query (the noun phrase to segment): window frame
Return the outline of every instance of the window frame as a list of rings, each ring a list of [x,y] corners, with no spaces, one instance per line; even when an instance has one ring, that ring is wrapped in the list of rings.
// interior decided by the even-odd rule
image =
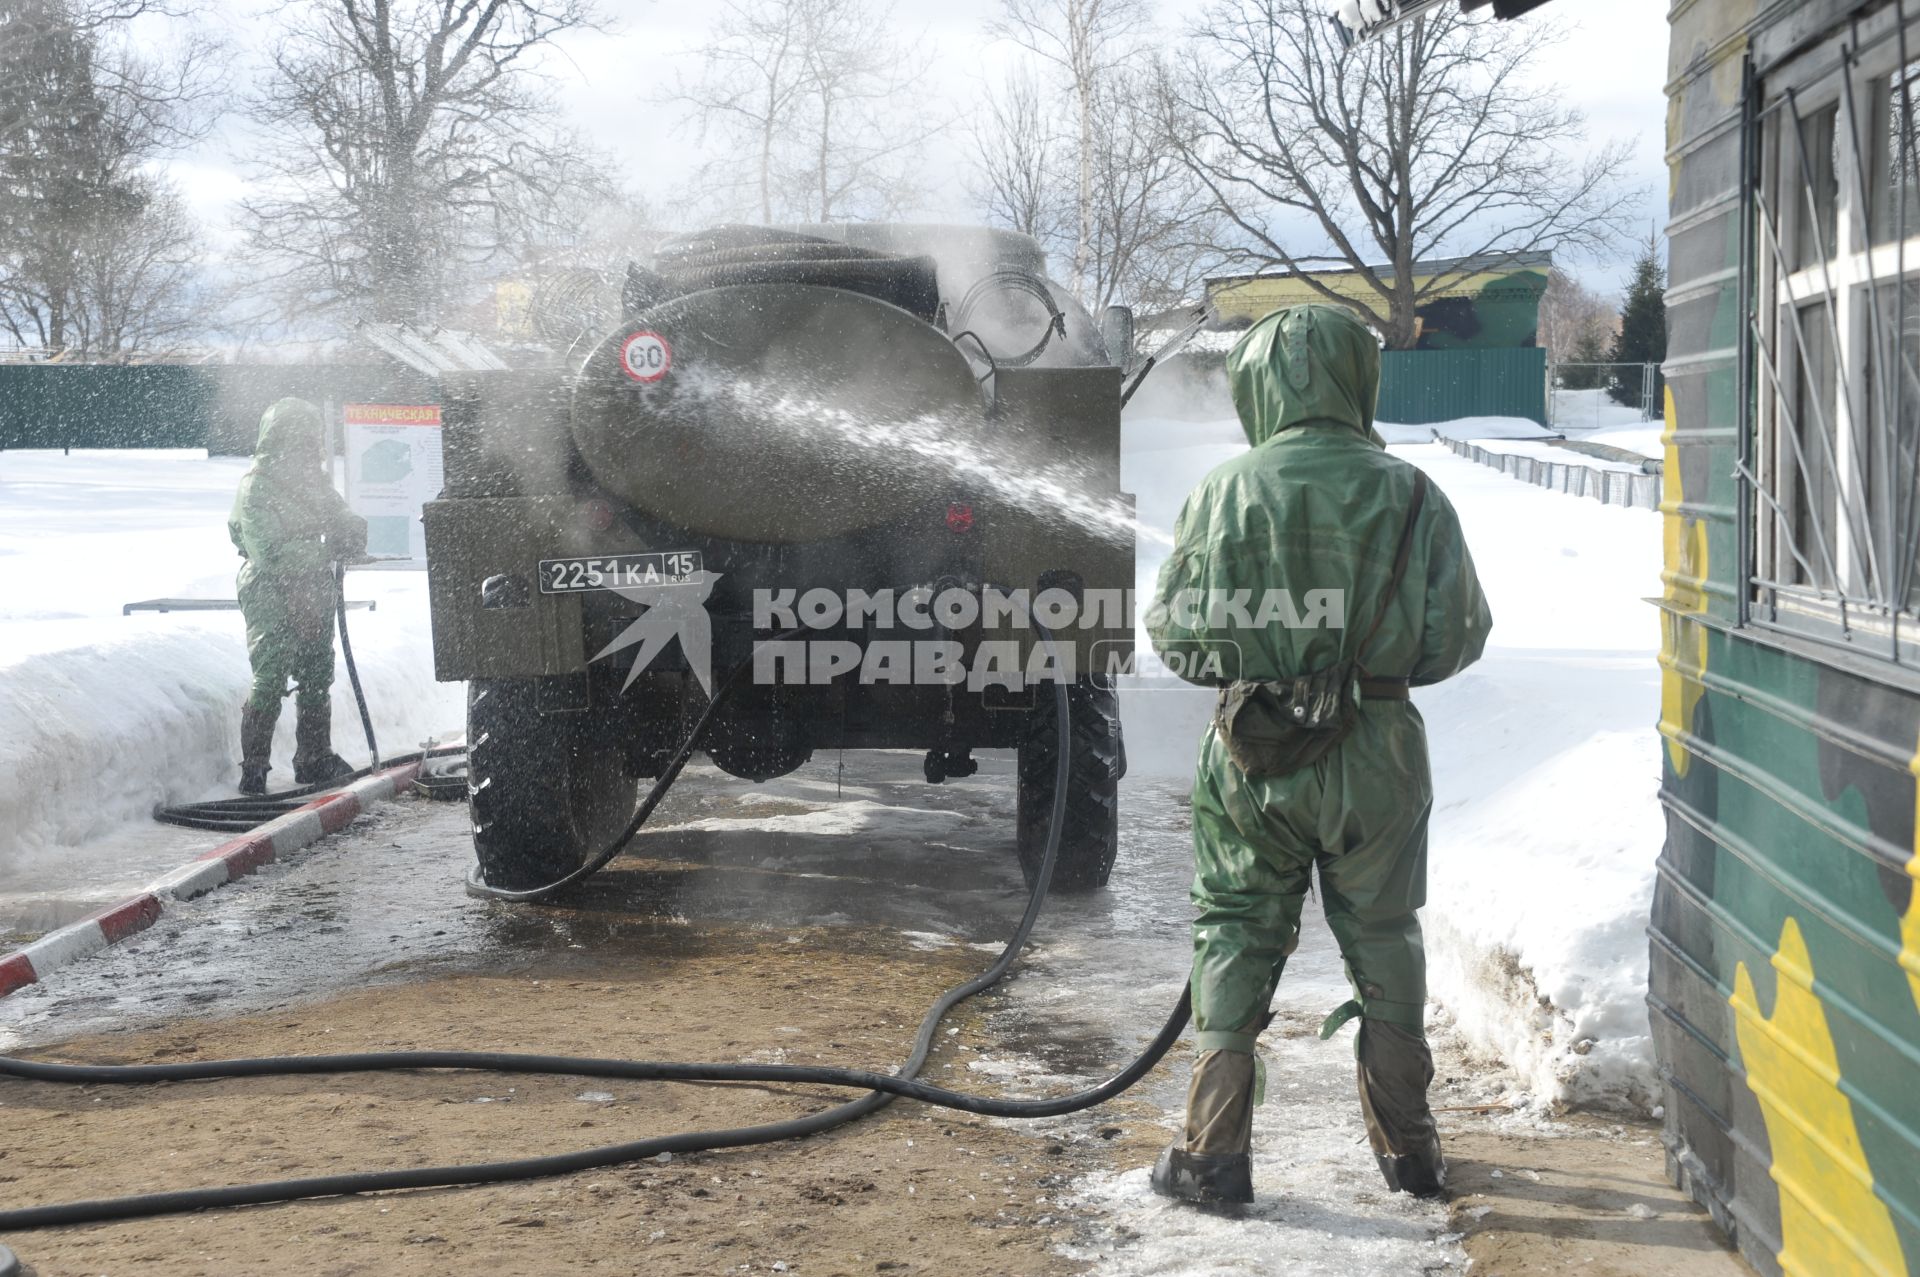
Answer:
[[[1920,228],[1920,173],[1901,183],[1890,172],[1897,137],[1893,108],[1903,66],[1907,123],[1920,118],[1920,16],[1898,32],[1891,12],[1847,28],[1749,81],[1746,199],[1746,254],[1752,289],[1742,336],[1751,417],[1737,479],[1743,487],[1740,623],[1797,634],[1920,669],[1920,572],[1902,558],[1920,523],[1920,370],[1905,357],[1899,333],[1912,329],[1920,360]],[[1813,421],[1801,411],[1812,354],[1828,346],[1832,385]],[[1832,116],[1827,155],[1801,162],[1800,139],[1822,141],[1818,122]],[[1909,380],[1889,393],[1877,374],[1889,348]],[[1817,181],[1831,180],[1832,213],[1808,206],[1809,172]],[[1906,222],[1890,235],[1878,219],[1898,198]],[[1803,261],[1810,225],[1819,250]],[[1914,316],[1903,313],[1913,295]]]

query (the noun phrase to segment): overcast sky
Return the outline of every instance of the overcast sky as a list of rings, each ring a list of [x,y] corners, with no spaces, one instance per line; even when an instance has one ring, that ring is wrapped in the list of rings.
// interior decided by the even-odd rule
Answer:
[[[621,164],[633,190],[662,205],[682,194],[702,157],[696,131],[677,109],[658,100],[670,92],[676,75],[696,70],[690,52],[704,40],[711,6],[684,0],[602,0],[612,31],[570,36],[545,66],[555,91],[575,125]],[[1663,157],[1667,0],[1558,0],[1524,21],[1553,20],[1567,35],[1542,61],[1537,73],[1539,89],[1586,113],[1591,140],[1625,139],[1635,144],[1630,180],[1647,227],[1665,224],[1666,173]],[[924,99],[951,101],[959,112],[985,75],[1013,54],[1009,45],[988,40],[984,29],[1001,0],[898,0],[894,21],[903,34],[923,34],[939,55]],[[245,187],[237,162],[246,145],[244,128],[232,120],[191,153],[167,162],[219,250],[232,242],[234,203]],[[284,7],[227,0],[207,14],[206,22],[231,42],[237,83],[258,68]],[[915,216],[930,220],[979,220],[968,199],[959,137],[931,144],[924,163],[928,202]],[[1627,275],[1627,262],[1565,262],[1591,286],[1616,292]],[[1191,21],[1202,5],[1161,0],[1156,4],[1163,33],[1170,38]]]

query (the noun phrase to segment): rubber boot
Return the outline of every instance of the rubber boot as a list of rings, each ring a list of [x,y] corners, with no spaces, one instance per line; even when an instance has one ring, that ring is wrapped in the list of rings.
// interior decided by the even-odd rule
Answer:
[[[279,706],[277,702],[270,710],[260,710],[249,704],[243,706],[241,718],[241,776],[238,787],[241,794],[260,795],[266,792],[273,736],[279,715]]]
[[[1159,1195],[1207,1207],[1231,1211],[1253,1201],[1250,1148],[1255,1076],[1253,1055],[1247,1051],[1213,1050],[1200,1052],[1195,1064],[1189,1091],[1185,1140],[1164,1150],[1150,1174],[1150,1186]]]
[[[1250,1154],[1208,1155],[1192,1153],[1174,1144],[1163,1151],[1150,1172],[1150,1187],[1160,1196],[1218,1210],[1235,1211],[1253,1201]]]
[[[1438,1198],[1445,1194],[1445,1164],[1437,1136],[1427,1146],[1414,1152],[1392,1156],[1376,1155],[1376,1161],[1390,1190],[1407,1193],[1420,1198]]]
[[[296,745],[294,772],[296,782],[302,785],[325,784],[349,775],[355,770],[352,765],[332,751],[330,742],[331,724],[330,700],[300,702],[297,706]]]
[[[1423,1037],[1390,1022],[1363,1018],[1356,1053],[1361,1106],[1373,1152],[1389,1189],[1425,1198],[1442,1196],[1445,1190],[1445,1162],[1426,1093],[1434,1075],[1430,1050]]]

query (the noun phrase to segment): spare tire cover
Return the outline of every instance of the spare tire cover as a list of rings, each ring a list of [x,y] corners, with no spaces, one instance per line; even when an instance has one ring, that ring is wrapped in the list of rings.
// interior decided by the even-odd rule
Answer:
[[[965,458],[984,421],[980,388],[970,367],[941,332],[896,307],[840,288],[782,284],[715,288],[674,299],[644,312],[605,337],[584,363],[574,389],[571,420],[573,439],[592,474],[608,493],[669,524],[707,535],[762,543],[818,540],[873,526],[952,489],[955,460]]]

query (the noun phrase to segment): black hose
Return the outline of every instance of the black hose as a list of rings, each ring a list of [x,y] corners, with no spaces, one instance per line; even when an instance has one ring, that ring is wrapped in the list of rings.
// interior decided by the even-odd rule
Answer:
[[[344,590],[345,562],[337,561],[334,566],[336,617],[338,635],[345,663],[363,727],[370,755],[369,771],[379,771],[381,763],[368,707],[351,649],[347,622]]]
[[[0,1212],[0,1231],[32,1229],[355,1193],[500,1182],[568,1174],[657,1156],[776,1142],[826,1131],[876,1111],[899,1095],[965,1111],[1005,1117],[1051,1117],[1097,1105],[1127,1089],[1153,1068],[1177,1039],[1189,1019],[1190,994],[1187,990],[1149,1047],[1110,1079],[1085,1091],[1057,1099],[1004,1100],[953,1091],[914,1080],[930,1053],[939,1024],[954,1006],[1002,980],[1031,935],[1048,893],[1064,829],[1070,771],[1070,707],[1066,685],[1056,680],[1054,690],[1059,739],[1049,837],[1025,911],[1004,949],[984,971],[940,995],[924,1016],[907,1059],[894,1075],[816,1066],[692,1064],[582,1059],[484,1052],[393,1052],[324,1057],[287,1057],[158,1065],[110,1066],[61,1065],[0,1056],[0,1076],[65,1083],[138,1084],[159,1081],[425,1068],[449,1068],[656,1080],[821,1084],[865,1088],[868,1094],[814,1115],[755,1126],[663,1136],[563,1154],[488,1163],[360,1173],[74,1202]],[[596,870],[632,838],[691,753],[746,663],[740,663],[711,698],[708,708],[621,838],[592,865]],[[533,894],[547,894],[587,874],[578,872]],[[1051,651],[1054,636],[1035,622]]]
[[[336,623],[340,645],[370,754],[370,765],[324,783],[256,796],[244,795],[191,804],[155,806],[152,814],[157,821],[181,827],[231,833],[247,832],[303,805],[305,800],[322,793],[331,792],[382,769],[368,705],[351,648],[344,595],[344,562],[334,563]],[[420,750],[393,762],[465,752],[464,746]]]
[[[373,773],[374,768],[361,768],[332,781],[254,796],[243,795],[190,804],[155,807],[152,814],[156,821],[182,827],[228,832],[244,832],[258,827],[279,816],[298,809],[317,796],[338,790]],[[412,761],[466,754],[466,745],[451,745],[420,749],[386,760],[381,766],[390,767]]]

